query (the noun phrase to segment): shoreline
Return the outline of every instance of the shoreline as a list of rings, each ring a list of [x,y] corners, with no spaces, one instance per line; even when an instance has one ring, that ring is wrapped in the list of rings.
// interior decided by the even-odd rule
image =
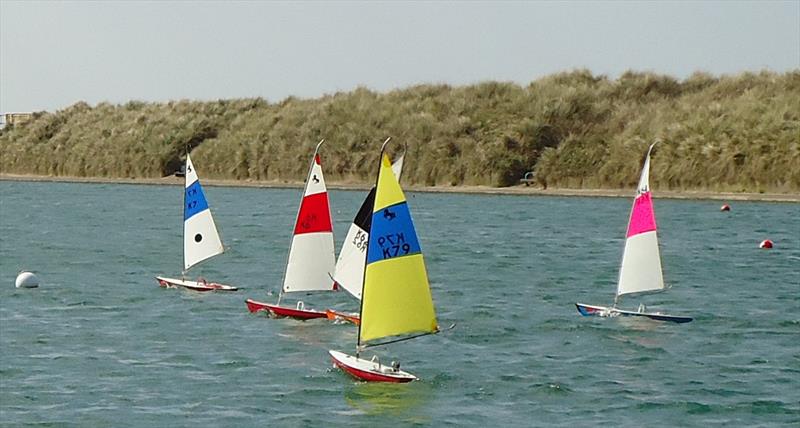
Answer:
[[[511,187],[500,188],[485,186],[454,186],[450,187],[412,186],[404,187],[404,191],[415,192],[499,195],[538,196],[596,197],[633,197],[633,189],[580,189],[554,188],[544,189],[540,187],[518,185]],[[728,192],[656,190],[659,199],[674,199],[740,201],[783,202],[800,202],[800,194],[780,193],[740,193]],[[113,178],[25,175],[0,173],[0,181],[55,182],[107,184],[170,185],[180,185],[184,182],[182,178],[172,176],[160,178]],[[251,181],[203,179],[202,184],[208,186],[272,188],[301,188],[304,182],[276,181]],[[370,186],[353,183],[328,182],[326,187],[337,190],[368,190]]]

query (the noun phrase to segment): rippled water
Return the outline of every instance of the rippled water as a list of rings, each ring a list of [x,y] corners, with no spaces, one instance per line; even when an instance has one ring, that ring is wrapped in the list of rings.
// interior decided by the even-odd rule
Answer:
[[[665,276],[672,290],[641,299],[652,309],[694,316],[696,321],[681,326],[642,320],[579,317],[573,302],[611,303],[631,199],[409,194],[409,201],[425,255],[440,325],[458,324],[451,332],[377,349],[383,359],[396,359],[423,380],[405,385],[364,384],[331,367],[327,349],[353,351],[356,328],[319,321],[273,320],[247,313],[244,298],[275,299],[300,191],[213,187],[205,189],[229,252],[202,265],[195,274],[245,287],[235,294],[202,294],[158,288],[154,274],[178,275],[181,267],[181,189],[174,186],[0,182],[0,425],[187,426],[459,425],[584,425],[588,424],[713,426],[800,425],[800,204],[736,203],[730,213],[719,213],[720,202],[661,200],[655,195]],[[333,191],[332,200],[337,237],[341,240],[364,192]],[[357,308],[344,292],[301,297],[309,306]],[[43,286],[35,290],[14,290],[15,273],[24,268],[38,271]],[[758,250],[758,242],[768,237],[776,243],[774,250]],[[628,298],[622,305],[634,309],[640,300]]]

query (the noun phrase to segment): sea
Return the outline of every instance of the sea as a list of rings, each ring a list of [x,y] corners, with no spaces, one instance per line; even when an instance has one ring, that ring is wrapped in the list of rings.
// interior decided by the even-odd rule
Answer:
[[[205,191],[227,251],[189,271],[188,275],[242,287],[239,292],[206,294],[159,287],[153,276],[182,274],[182,187],[169,185],[94,184],[0,181],[0,426],[195,427],[449,426],[466,427],[507,426],[800,426],[800,203],[730,202],[731,211],[721,213],[719,201],[654,199],[665,281],[671,288],[659,294],[622,298],[619,307],[635,310],[641,302],[650,310],[694,317],[693,323],[675,324],[642,319],[581,317],[574,303],[612,304],[632,198],[477,195],[407,192],[407,197],[427,265],[438,323],[453,330],[369,350],[383,362],[396,361],[420,380],[401,385],[360,382],[333,367],[327,350],[355,351],[357,328],[350,324],[270,318],[247,312],[244,299],[277,300],[301,190],[205,186]],[[338,248],[366,192],[335,190],[329,192]],[[301,299],[307,307],[357,310],[358,303],[344,292],[284,296],[289,305]],[[34,271],[42,282],[38,289],[15,289],[15,278],[20,270]],[[770,251],[758,248],[764,238],[775,242]]]

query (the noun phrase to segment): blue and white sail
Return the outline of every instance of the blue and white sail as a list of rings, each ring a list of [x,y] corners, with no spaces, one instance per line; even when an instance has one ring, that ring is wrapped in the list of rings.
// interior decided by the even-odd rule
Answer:
[[[187,153],[185,171],[184,223],[184,271],[200,262],[216,255],[223,253],[224,249],[196,171]]]

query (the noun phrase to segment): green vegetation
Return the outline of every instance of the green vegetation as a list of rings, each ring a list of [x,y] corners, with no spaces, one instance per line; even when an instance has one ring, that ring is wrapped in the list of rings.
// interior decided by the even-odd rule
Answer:
[[[328,141],[322,150],[327,179],[332,182],[368,183],[373,180],[378,151],[384,137],[393,136],[395,153],[407,142],[409,153],[403,180],[408,184],[432,186],[482,185],[505,186],[516,184],[526,171],[535,170],[538,182],[551,187],[582,188],[629,188],[635,185],[646,148],[655,139],[663,140],[653,157],[651,185],[660,189],[758,192],[800,192],[800,69],[782,74],[764,72],[717,77],[698,72],[685,80],[649,73],[627,72],[615,80],[581,70],[544,77],[525,87],[510,83],[487,82],[469,86],[422,85],[380,94],[363,88],[306,100],[291,97],[275,104],[256,99],[192,102],[102,104],[92,107],[82,102],[55,113],[38,113],[33,121],[0,131],[0,173],[119,178],[158,177],[171,174],[180,166],[185,147],[190,146],[195,164],[207,178],[272,181],[302,181],[313,146],[323,137]]]

